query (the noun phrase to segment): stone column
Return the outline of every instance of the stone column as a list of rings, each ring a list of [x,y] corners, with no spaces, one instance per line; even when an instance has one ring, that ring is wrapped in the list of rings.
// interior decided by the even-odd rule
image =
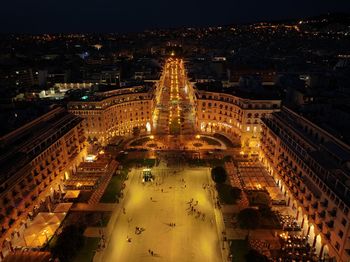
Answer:
[[[324,250],[325,244],[322,244],[319,255],[319,260],[321,260],[323,256],[323,252]]]
[[[316,244],[317,236],[316,234],[315,234],[312,246],[314,248]]]

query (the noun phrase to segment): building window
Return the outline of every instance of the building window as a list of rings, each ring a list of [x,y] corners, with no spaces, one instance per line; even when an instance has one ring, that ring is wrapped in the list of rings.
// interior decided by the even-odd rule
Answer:
[[[342,240],[343,234],[344,236],[343,232],[344,231],[339,230],[338,235]]]
[[[339,252],[340,246],[341,245],[337,242],[336,242],[335,247]]]
[[[345,218],[343,218],[341,223],[342,223],[343,226],[346,226],[347,222]]]
[[[245,130],[250,131],[250,126],[247,126],[247,129]]]

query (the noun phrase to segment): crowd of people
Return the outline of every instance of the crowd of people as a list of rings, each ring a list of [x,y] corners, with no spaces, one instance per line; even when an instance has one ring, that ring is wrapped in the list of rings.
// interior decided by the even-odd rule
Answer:
[[[289,215],[283,215],[279,214],[279,220],[281,225],[283,229],[283,230],[288,231],[300,231],[301,229],[300,225],[298,223],[295,218]]]
[[[206,216],[203,212],[199,211],[199,207],[198,206],[199,202],[198,201],[194,201],[193,197],[191,200],[186,203],[188,206],[186,210],[188,211],[187,215],[195,215],[193,216],[197,219],[200,219],[204,221]]]

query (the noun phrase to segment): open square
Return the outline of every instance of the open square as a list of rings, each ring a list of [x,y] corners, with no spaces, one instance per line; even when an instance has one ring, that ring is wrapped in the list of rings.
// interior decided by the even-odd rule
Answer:
[[[218,210],[214,207],[212,190],[203,188],[203,184],[210,184],[209,168],[186,168],[182,170],[177,170],[173,168],[167,168],[163,161],[159,166],[151,170],[156,179],[152,182],[142,183],[142,169],[135,169],[131,171],[129,188],[125,195],[123,205],[126,213],[121,212],[115,223],[111,238],[103,255],[103,261],[151,261],[156,257],[158,261],[221,261],[221,248],[217,220],[220,224],[220,218]],[[189,203],[192,198],[193,207],[202,214],[192,212]],[[142,228],[141,233],[135,231],[136,227]],[[153,257],[149,251],[154,252]]]

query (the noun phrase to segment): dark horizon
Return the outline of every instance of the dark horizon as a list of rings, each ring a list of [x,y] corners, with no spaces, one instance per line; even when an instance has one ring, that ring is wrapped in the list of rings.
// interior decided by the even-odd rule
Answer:
[[[200,4],[188,3],[180,0],[172,5],[168,3],[166,4],[158,0],[146,3],[124,2],[120,3],[104,0],[97,3],[78,1],[70,3],[65,0],[57,4],[51,2],[34,5],[21,0],[4,3],[0,12],[0,33],[27,33],[31,34],[50,33],[69,33],[73,32],[90,33],[94,32],[113,33],[139,32],[147,30],[187,27],[222,26],[236,24],[242,24],[269,21],[292,20],[307,17],[311,17],[329,13],[350,13],[350,2],[341,0],[336,2],[320,1],[316,3],[305,2],[301,0],[279,2],[275,0],[265,1],[250,0],[245,2],[235,1],[227,3],[220,1],[214,5],[206,0]]]

